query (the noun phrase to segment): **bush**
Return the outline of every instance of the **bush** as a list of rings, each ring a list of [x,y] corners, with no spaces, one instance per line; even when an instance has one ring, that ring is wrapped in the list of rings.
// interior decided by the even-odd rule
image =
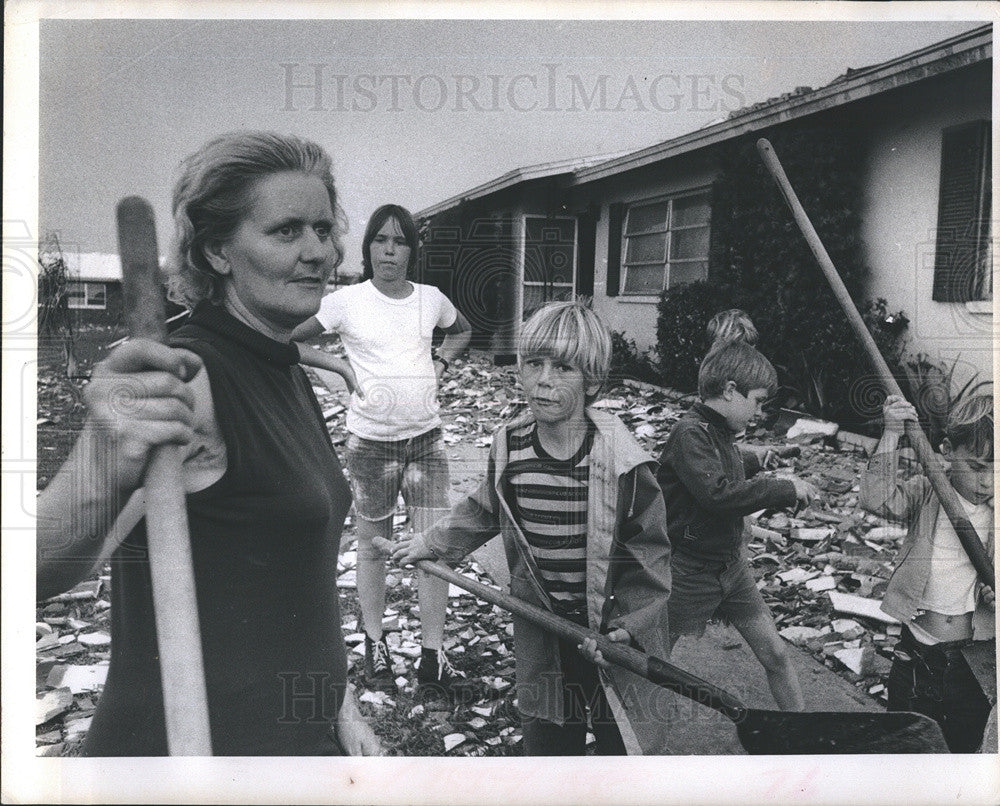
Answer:
[[[801,408],[836,421],[850,430],[873,435],[880,433],[881,410],[885,395],[882,379],[871,366],[844,314],[838,307],[817,311],[813,318],[814,327],[808,338],[802,341],[807,345],[799,355],[800,365],[786,366],[778,360],[779,378],[784,384],[783,404],[792,408]],[[890,315],[884,298],[864,303],[859,311],[894,376],[899,378],[901,374],[901,357],[905,341],[904,336],[908,321],[902,312]]]
[[[650,357],[650,351],[639,352],[634,341],[626,337],[623,332],[613,331],[611,335],[612,345],[611,380],[615,381],[627,378],[658,384],[662,383],[654,363]]]
[[[879,386],[844,315],[786,205],[756,151],[755,136],[733,141],[721,154],[721,172],[713,193],[713,256],[709,282],[668,289],[661,298],[657,329],[657,347],[664,384],[686,391],[695,389],[699,363],[707,350],[705,327],[712,314],[730,307],[746,310],[760,333],[758,347],[778,368],[781,400],[802,407],[810,413],[847,424],[870,418]],[[771,132],[772,143],[843,280],[890,363],[898,363],[905,318],[889,320],[885,301],[859,301],[869,271],[862,259],[857,213],[861,202],[864,151],[850,127],[823,126]]]
[[[714,285],[700,281],[674,287],[664,292],[658,305],[657,332],[657,349],[661,382],[668,387],[684,392],[696,392],[699,366],[708,348],[706,325],[714,314],[729,307],[725,292]]]

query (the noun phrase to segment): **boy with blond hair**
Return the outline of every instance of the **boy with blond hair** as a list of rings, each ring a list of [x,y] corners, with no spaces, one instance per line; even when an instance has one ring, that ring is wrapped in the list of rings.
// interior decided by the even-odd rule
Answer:
[[[673,590],[669,608],[669,645],[671,649],[681,634],[702,634],[708,621],[717,617],[735,626],[764,667],[771,692],[782,710],[803,710],[802,690],[785,647],[749,567],[744,540],[744,515],[763,508],[780,508],[811,500],[817,490],[800,479],[752,478],[762,467],[755,454],[739,452],[733,438],[761,414],[761,404],[776,390],[777,376],[772,364],[758,351],[740,339],[711,350],[700,366],[698,383],[700,399],[671,429],[660,462],[658,478],[666,504],[668,533],[674,549],[672,562]]]
[[[453,565],[498,533],[502,534],[511,575],[510,594],[602,633],[615,642],[637,645],[659,655],[666,630],[666,604],[670,589],[670,546],[664,527],[664,507],[649,458],[617,417],[591,407],[607,377],[611,358],[611,336],[597,316],[580,302],[546,304],[524,324],[518,351],[519,372],[529,410],[495,432],[484,483],[424,535],[415,535],[396,549],[393,556],[401,563],[440,558]],[[584,755],[589,721],[599,755],[664,752],[666,724],[652,715],[656,687],[628,672],[607,665],[592,639],[576,647],[515,616],[514,627],[518,707],[521,714],[525,755]]]
[[[995,640],[994,591],[977,581],[976,572],[926,476],[918,474],[903,482],[897,481],[898,447],[904,421],[918,419],[913,406],[897,395],[888,396],[883,407],[884,433],[861,479],[861,505],[873,513],[908,524],[908,533],[896,557],[894,570],[881,605],[883,611],[903,622],[902,636],[896,646],[888,682],[889,710],[920,712],[939,722],[951,752],[974,752],[980,745],[990,706],[961,651],[975,640]],[[973,527],[993,555],[993,395],[975,395],[960,401],[950,413],[941,455],[949,463],[948,476]]]

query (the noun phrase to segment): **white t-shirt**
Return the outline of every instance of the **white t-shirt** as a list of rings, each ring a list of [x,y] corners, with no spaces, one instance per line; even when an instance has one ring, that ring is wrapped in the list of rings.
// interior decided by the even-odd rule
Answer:
[[[931,562],[932,569],[921,602],[921,609],[931,610],[947,615],[958,615],[974,611],[976,603],[975,596],[976,571],[942,506],[939,512],[933,539]],[[989,549],[993,528],[993,508],[985,503],[974,505],[961,496],[957,496],[977,533]]]
[[[384,295],[369,281],[346,287],[324,297],[316,317],[326,330],[338,332],[365,398],[352,394],[346,425],[349,431],[361,437],[381,441],[409,439],[440,425],[437,385],[431,354],[432,335],[435,327],[448,328],[457,320],[457,310],[444,294],[434,286],[412,283],[413,291],[407,298],[395,299]]]

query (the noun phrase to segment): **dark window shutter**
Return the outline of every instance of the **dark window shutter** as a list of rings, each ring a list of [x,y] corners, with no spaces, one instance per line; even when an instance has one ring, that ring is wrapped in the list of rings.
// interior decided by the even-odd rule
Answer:
[[[946,302],[963,302],[979,298],[980,268],[984,262],[989,236],[990,194],[990,132],[988,120],[948,128],[943,131],[939,199],[932,300]]]
[[[618,296],[620,288],[622,231],[624,214],[624,205],[620,203],[611,203],[609,207],[608,240],[608,251],[606,292],[609,297]]]
[[[722,181],[718,180],[712,186],[710,198],[710,219],[708,281],[714,285],[723,283],[727,275],[726,265],[728,257],[728,252],[726,239],[728,208],[728,202],[725,195]]]

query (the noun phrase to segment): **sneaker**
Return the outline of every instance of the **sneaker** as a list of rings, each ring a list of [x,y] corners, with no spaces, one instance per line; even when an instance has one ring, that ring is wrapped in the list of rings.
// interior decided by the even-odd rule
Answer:
[[[389,693],[397,693],[397,686],[393,675],[388,647],[384,636],[376,642],[366,635],[365,640],[364,673],[364,682],[366,687],[372,690],[377,690]]]
[[[417,671],[418,689],[422,695],[434,695],[453,698],[459,695],[468,695],[473,696],[478,693],[479,685],[477,681],[470,680],[465,674],[453,667],[443,651],[423,648]]]

